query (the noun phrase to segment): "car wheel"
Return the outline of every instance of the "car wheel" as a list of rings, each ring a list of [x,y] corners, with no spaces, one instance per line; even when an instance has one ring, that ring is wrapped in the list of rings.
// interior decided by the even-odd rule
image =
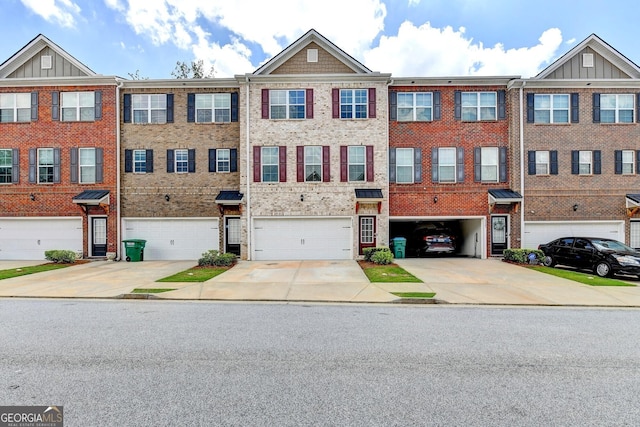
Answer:
[[[611,275],[611,269],[610,265],[606,262],[600,262],[595,266],[594,271],[599,277],[607,277]]]
[[[556,263],[553,257],[549,255],[548,255],[544,257],[543,261],[543,265],[547,267],[553,267],[557,264]]]

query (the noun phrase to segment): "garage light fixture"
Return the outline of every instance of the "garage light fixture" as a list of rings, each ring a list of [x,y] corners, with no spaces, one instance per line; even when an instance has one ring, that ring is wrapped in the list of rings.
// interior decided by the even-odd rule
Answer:
[[[573,207],[573,211],[577,211],[578,207],[578,204],[574,204]]]
[[[30,195],[30,197],[29,195],[31,201],[35,201],[35,196],[32,192]]]
[[[435,203],[439,202],[438,201],[438,196],[434,196],[433,201]]]
[[[171,201],[170,200],[170,197],[167,193],[164,197],[167,202]]]
[[[304,200],[304,195],[300,195],[300,201],[303,202]]]

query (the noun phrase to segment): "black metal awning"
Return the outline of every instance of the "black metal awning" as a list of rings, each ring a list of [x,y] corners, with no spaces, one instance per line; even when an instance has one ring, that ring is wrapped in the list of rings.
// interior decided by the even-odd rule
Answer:
[[[355,189],[356,200],[364,202],[369,202],[382,201],[384,197],[381,189]]]
[[[510,189],[489,189],[488,192],[489,204],[508,204],[521,202],[523,198],[521,194],[517,192]]]
[[[109,200],[110,190],[86,190],[73,197],[72,201],[77,204],[84,205],[96,205],[109,204]]]
[[[218,195],[216,196],[215,203],[222,205],[239,205],[243,198],[243,194],[238,191],[220,191]]]

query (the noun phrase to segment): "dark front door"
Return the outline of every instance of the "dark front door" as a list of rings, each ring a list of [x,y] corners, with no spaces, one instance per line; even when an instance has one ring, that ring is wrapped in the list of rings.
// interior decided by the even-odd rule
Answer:
[[[225,217],[225,229],[226,235],[225,242],[225,253],[232,253],[240,257],[240,247],[241,233],[240,218],[236,217]]]
[[[505,248],[507,248],[507,215],[502,215],[500,216],[491,216],[491,255],[502,255]]]
[[[363,254],[363,249],[376,246],[376,220],[375,216],[361,216],[359,220],[359,254]]]
[[[91,251],[91,255],[95,257],[101,257],[106,256],[107,248],[107,218],[101,217],[92,218],[92,234]]]

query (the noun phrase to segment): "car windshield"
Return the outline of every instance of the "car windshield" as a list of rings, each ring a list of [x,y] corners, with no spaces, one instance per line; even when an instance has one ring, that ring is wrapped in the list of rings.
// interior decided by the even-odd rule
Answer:
[[[620,251],[626,251],[635,252],[635,250],[624,244],[620,242],[613,240],[603,240],[595,239],[591,241],[595,247],[599,250]]]

